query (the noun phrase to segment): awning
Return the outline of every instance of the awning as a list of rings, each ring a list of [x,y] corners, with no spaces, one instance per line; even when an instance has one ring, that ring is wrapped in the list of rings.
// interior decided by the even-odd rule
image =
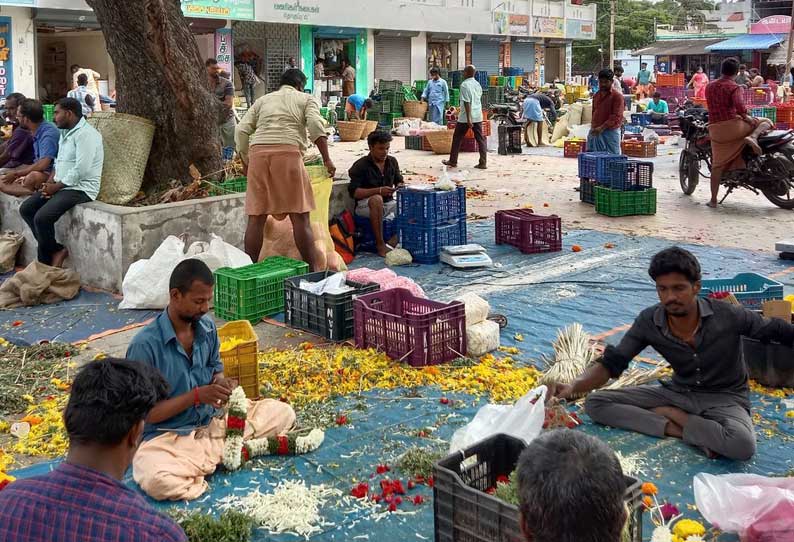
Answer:
[[[768,65],[786,65],[787,49],[787,38],[783,40],[780,46],[773,49],[767,60]]]
[[[725,40],[713,45],[706,47],[706,51],[731,51],[754,50],[767,50],[773,47],[779,46],[785,38],[785,34],[747,34]]]
[[[706,53],[706,47],[722,41],[722,37],[716,39],[702,39],[662,40],[657,41],[644,48],[632,52],[632,56],[670,56],[693,55],[701,55]]]

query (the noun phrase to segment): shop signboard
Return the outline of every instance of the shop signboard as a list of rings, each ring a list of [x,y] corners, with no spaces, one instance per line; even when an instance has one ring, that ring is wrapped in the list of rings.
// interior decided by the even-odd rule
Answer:
[[[535,44],[535,84],[542,85],[545,81],[545,49],[543,44]]]
[[[9,17],[0,17],[0,96],[5,96],[13,91],[13,65],[12,42],[12,29],[11,31],[12,19]]]
[[[277,0],[271,3],[266,4],[273,7],[266,9],[271,9],[276,16],[290,23],[297,23],[320,22],[320,17],[321,9],[318,1],[305,0],[303,1],[298,0],[282,1]]]
[[[568,19],[566,22],[566,30],[565,37],[568,39],[580,39],[591,40],[596,38],[596,29],[594,21],[586,21],[582,20]]]
[[[564,18],[554,17],[537,17],[533,17],[533,29],[532,34],[533,36],[542,37],[563,38],[565,34]]]
[[[766,17],[755,23],[751,24],[750,31],[751,34],[788,34],[791,28],[791,17],[787,15],[776,15],[772,16]]]
[[[228,28],[222,28],[215,31],[215,57],[220,67],[229,74],[233,74],[233,62],[234,64],[233,52],[232,29]]]
[[[529,15],[513,14],[508,15],[508,30],[510,35],[517,36],[529,36]]]
[[[181,0],[182,10],[186,17],[205,18],[214,18],[238,20],[254,20],[254,8],[255,0]]]

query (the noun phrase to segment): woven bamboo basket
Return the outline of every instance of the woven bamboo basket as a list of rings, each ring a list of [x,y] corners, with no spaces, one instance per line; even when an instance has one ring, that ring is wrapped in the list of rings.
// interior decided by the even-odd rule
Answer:
[[[351,142],[361,140],[361,135],[366,125],[366,121],[337,121],[337,128],[341,141],[346,142]]]
[[[417,118],[424,119],[427,112],[428,106],[427,102],[413,101],[407,101],[403,103],[403,111],[405,116],[411,118]]]
[[[121,113],[100,111],[94,113],[86,120],[103,136],[104,160],[100,191],[97,199],[108,204],[124,205],[133,199],[141,189],[144,174],[149,157],[155,130],[154,123],[144,118]]]
[[[451,153],[454,130],[432,130],[434,131],[429,131],[424,134],[427,138],[431,146],[434,153],[439,154],[447,154]]]
[[[365,123],[363,131],[360,139],[362,140],[367,139],[370,133],[374,132],[378,127],[378,121],[364,121]]]

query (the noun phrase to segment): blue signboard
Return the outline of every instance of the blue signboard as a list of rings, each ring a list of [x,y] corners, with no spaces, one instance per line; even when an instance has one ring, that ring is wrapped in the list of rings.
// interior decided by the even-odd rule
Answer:
[[[0,17],[0,96],[5,96],[13,92],[13,66],[12,43],[12,19],[9,17]]]

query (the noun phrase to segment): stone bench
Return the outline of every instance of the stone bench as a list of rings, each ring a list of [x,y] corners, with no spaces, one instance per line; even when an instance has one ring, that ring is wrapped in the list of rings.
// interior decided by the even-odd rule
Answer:
[[[244,194],[232,194],[181,202],[139,207],[127,207],[94,202],[78,206],[67,213],[56,223],[56,238],[68,248],[70,255],[68,264],[80,274],[82,284],[113,292],[121,292],[123,278],[130,265],[137,260],[149,258],[168,235],[187,235],[188,242],[209,240],[210,234],[214,233],[230,244],[242,248],[247,218],[244,212]],[[24,234],[25,240],[18,256],[18,263],[24,266],[36,259],[37,243],[18,212],[23,199],[0,193],[0,210],[3,230],[10,230]],[[329,207],[330,217],[346,209],[352,209],[353,205],[347,191],[348,181],[335,182]]]

